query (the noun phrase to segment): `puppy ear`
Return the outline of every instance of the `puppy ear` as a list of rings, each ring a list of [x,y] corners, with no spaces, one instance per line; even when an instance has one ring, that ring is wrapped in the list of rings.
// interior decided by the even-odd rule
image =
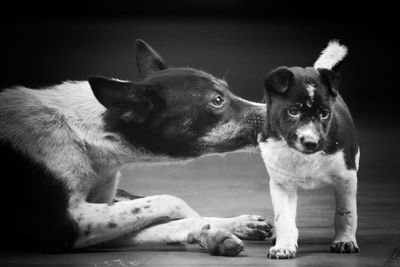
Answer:
[[[340,78],[338,74],[334,71],[328,69],[320,68],[322,69],[318,69],[318,71],[320,74],[322,81],[326,83],[332,96],[336,97],[338,93],[340,82]]]
[[[280,67],[276,69],[271,71],[266,77],[264,85],[265,89],[267,93],[273,91],[275,91],[281,93],[285,93],[290,86],[293,80],[294,76],[293,72],[288,68],[286,67]]]
[[[143,79],[154,73],[155,73],[167,68],[167,67],[162,58],[162,57],[145,42],[142,40],[136,40],[136,60],[140,78]]]
[[[88,78],[88,81],[97,100],[105,107],[110,110],[116,111],[120,119],[127,123],[131,122],[138,123],[144,122],[154,107],[149,96],[150,87],[148,85],[133,83],[132,82],[115,80],[99,76],[93,76]]]

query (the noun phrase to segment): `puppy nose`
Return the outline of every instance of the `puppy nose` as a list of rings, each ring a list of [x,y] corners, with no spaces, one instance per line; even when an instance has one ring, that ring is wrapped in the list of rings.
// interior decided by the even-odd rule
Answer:
[[[313,151],[317,148],[318,144],[318,142],[314,140],[307,140],[307,139],[303,137],[302,136],[300,140],[301,142],[301,143],[306,150]]]

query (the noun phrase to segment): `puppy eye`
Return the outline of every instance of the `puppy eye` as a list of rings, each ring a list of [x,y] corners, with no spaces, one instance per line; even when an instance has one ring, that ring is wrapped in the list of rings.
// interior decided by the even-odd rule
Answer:
[[[299,108],[295,107],[290,107],[287,112],[288,112],[288,114],[292,117],[296,117],[296,118],[300,116],[300,112]]]
[[[321,110],[320,113],[320,118],[324,120],[328,119],[330,115],[330,111],[326,109],[325,110]]]
[[[219,96],[215,97],[212,101],[212,105],[216,107],[221,107],[225,101],[221,96]]]

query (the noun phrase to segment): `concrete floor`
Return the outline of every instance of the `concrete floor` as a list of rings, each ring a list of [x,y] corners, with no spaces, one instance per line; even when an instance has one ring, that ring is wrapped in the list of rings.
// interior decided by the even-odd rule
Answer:
[[[0,266],[364,266],[400,266],[400,252],[395,250],[400,247],[400,199],[399,192],[400,180],[396,169],[400,162],[399,145],[394,145],[400,133],[400,129],[388,128],[377,125],[374,127],[359,127],[361,150],[361,169],[359,175],[359,188],[358,199],[359,217],[358,240],[361,250],[360,254],[343,255],[329,253],[329,246],[334,234],[332,226],[333,222],[334,206],[332,191],[328,188],[309,192],[301,191],[299,196],[298,223],[300,233],[298,257],[292,260],[271,260],[266,258],[266,253],[271,241],[255,242],[245,242],[247,249],[237,257],[232,258],[211,256],[198,246],[176,246],[153,248],[128,248],[121,250],[97,251],[81,253],[48,255],[13,252],[0,252]],[[259,153],[251,153],[237,152],[223,156],[210,156],[191,161],[185,164],[126,166],[121,186],[126,189],[137,194],[146,195],[169,193],[183,198],[202,215],[226,217],[244,214],[260,214],[272,219],[272,210],[266,174]]]

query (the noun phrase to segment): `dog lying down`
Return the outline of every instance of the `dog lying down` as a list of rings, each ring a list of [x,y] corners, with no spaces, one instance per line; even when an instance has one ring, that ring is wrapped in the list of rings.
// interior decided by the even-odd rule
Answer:
[[[160,195],[136,198],[128,194],[118,197],[118,201],[114,202],[120,176],[119,169],[125,163],[184,160],[210,153],[226,152],[257,144],[257,132],[261,131],[265,109],[265,105],[244,100],[234,95],[226,82],[207,73],[196,69],[167,67],[160,55],[144,42],[139,39],[136,43],[136,59],[141,80],[137,82],[124,81],[95,76],[86,81],[71,81],[38,90],[21,87],[9,88],[0,92],[0,160],[3,192],[0,196],[0,201],[3,205],[0,227],[5,230],[2,236],[1,248],[47,251],[62,251],[114,244],[128,246],[133,245],[179,243],[199,244],[214,255],[235,256],[243,250],[243,239],[263,239],[271,235],[271,225],[263,216],[245,215],[232,218],[203,218],[179,198],[168,195]]]
[[[275,259],[285,259],[295,257],[297,248],[298,232],[295,221],[296,217],[297,193],[298,187],[305,189],[312,189],[331,184],[334,188],[336,207],[334,223],[335,227],[335,237],[331,247],[331,252],[342,253],[352,253],[360,251],[356,241],[357,215],[356,201],[357,185],[357,173],[359,161],[359,150],[355,127],[349,111],[338,91],[339,87],[339,78],[337,72],[337,65],[346,56],[347,48],[332,40],[316,62],[313,67],[280,67],[270,72],[265,79],[265,89],[267,112],[264,136],[259,144],[270,179],[270,191],[274,212],[274,219],[276,231],[276,243],[269,251],[269,257]]]

